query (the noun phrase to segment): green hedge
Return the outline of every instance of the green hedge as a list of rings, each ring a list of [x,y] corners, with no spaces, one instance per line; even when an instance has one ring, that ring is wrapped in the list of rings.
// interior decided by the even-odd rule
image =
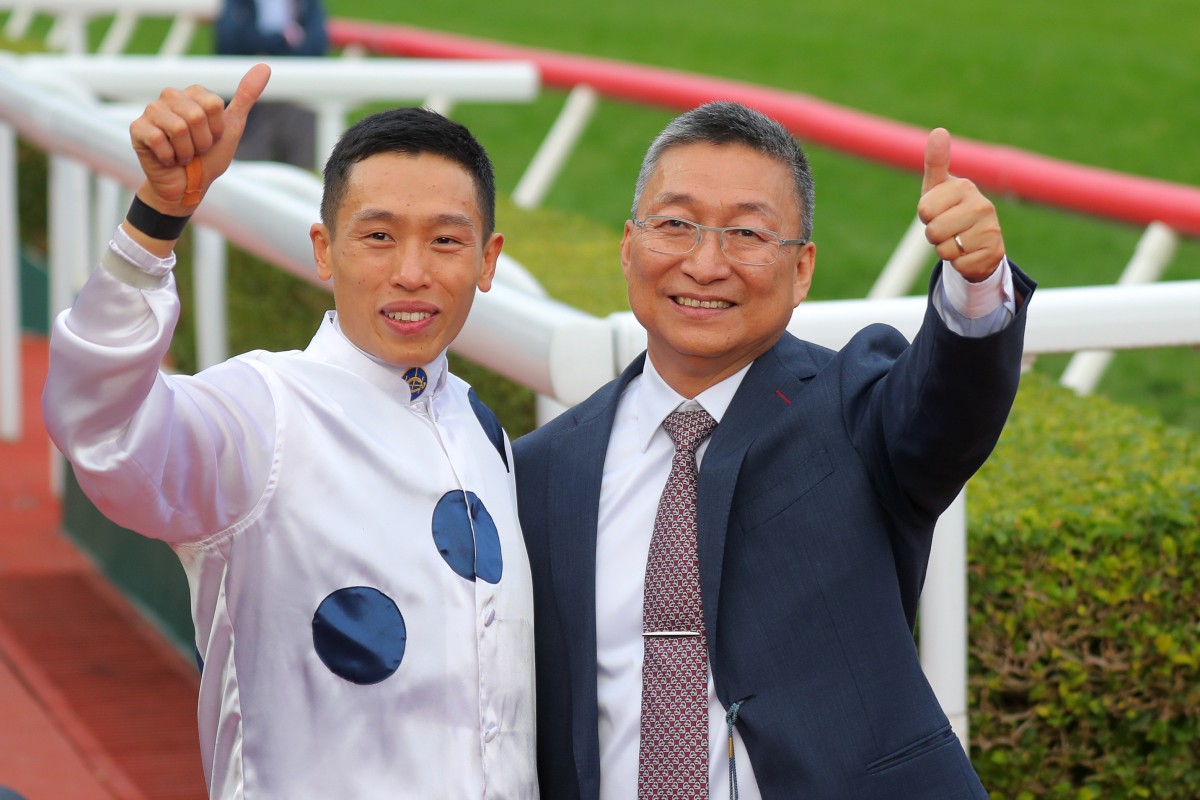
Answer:
[[[973,761],[994,800],[1156,798],[1162,800],[1193,800],[1200,796],[1200,496],[1200,437],[1099,398],[1082,399],[1035,376],[1027,376],[1001,443],[970,487],[970,718]]]

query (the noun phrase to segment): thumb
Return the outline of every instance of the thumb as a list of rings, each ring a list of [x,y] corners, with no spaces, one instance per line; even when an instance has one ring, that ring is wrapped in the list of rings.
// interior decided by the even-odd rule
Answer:
[[[951,151],[951,136],[945,128],[937,128],[930,132],[927,142],[924,163],[924,172],[921,192],[922,196],[934,187],[948,180],[950,176],[949,170]]]
[[[271,68],[266,63],[259,63],[254,66],[243,76],[235,93],[226,110],[226,116],[236,118],[239,122],[244,123],[251,109],[260,97],[266,86],[271,74]]]

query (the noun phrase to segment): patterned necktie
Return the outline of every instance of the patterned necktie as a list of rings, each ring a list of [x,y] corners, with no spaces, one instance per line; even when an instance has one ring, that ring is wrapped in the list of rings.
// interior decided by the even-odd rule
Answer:
[[[696,517],[697,487],[696,448],[717,424],[705,410],[673,412],[662,423],[677,447],[657,511],[646,569],[643,620],[644,655],[639,764],[639,796],[642,800],[670,798],[708,798],[708,669],[706,637],[700,591]]]

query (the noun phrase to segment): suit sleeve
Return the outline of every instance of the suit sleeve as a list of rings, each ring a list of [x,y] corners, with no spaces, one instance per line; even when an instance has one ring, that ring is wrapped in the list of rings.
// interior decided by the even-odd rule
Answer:
[[[197,541],[228,526],[252,508],[266,486],[275,436],[270,388],[255,368],[235,360],[196,377],[168,375],[159,370],[178,319],[179,305],[172,275],[153,279],[110,251],[81,291],[74,306],[57,317],[51,333],[49,370],[43,394],[44,419],[51,438],[73,466],[81,487],[102,513],[121,526],[170,542]]]
[[[844,421],[855,445],[877,481],[877,491],[892,513],[919,526],[933,521],[947,507],[970,476],[981,466],[995,446],[1015,397],[1019,381],[1027,303],[1036,285],[1012,264],[1018,303],[1012,323],[982,338],[959,335],[947,327],[930,302],[922,327],[910,346],[898,349],[894,340],[870,329],[847,346],[854,349],[842,360],[845,376]],[[936,270],[931,281],[931,294],[939,284],[940,273]]]

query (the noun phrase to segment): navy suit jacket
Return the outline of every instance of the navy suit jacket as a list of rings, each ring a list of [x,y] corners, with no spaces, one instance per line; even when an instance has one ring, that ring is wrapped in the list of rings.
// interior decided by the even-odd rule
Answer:
[[[737,723],[764,798],[819,800],[978,800],[987,796],[920,669],[912,632],[936,519],[992,450],[1006,419],[1018,384],[1026,305],[1035,284],[1014,268],[1020,304],[1016,319],[1002,332],[976,340],[951,333],[931,307],[912,346],[890,326],[870,325],[837,353],[786,334],[752,365],[713,435],[701,465],[698,488],[698,552],[711,671],[721,704],[742,703]],[[598,504],[604,459],[618,398],[644,364],[644,353],[616,381],[514,445],[521,520],[532,568],[535,602],[539,781],[545,798],[598,798],[600,770],[597,725],[595,569]]]

